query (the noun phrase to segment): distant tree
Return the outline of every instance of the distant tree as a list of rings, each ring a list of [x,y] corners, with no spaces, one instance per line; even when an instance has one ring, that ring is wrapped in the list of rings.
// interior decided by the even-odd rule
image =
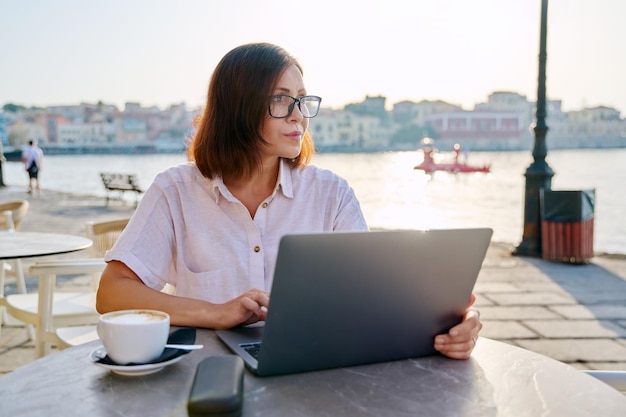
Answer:
[[[7,103],[1,108],[6,112],[15,113],[19,111],[26,110],[26,107],[21,105],[11,103]]]

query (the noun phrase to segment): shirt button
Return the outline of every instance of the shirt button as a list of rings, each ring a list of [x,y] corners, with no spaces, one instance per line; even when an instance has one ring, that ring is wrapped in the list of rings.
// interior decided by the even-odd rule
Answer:
[[[261,249],[260,246],[255,246],[254,249],[254,251],[258,253],[258,251],[259,253]]]
[[[263,208],[267,208],[268,207],[268,203],[266,202],[265,201],[262,205]]]

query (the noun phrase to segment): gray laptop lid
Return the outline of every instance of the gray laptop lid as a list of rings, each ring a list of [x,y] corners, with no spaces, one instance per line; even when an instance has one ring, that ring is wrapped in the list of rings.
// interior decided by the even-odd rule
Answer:
[[[275,375],[410,358],[434,354],[433,341],[435,335],[445,332],[460,321],[468,302],[493,233],[491,229],[406,230],[286,235],[280,242],[267,319],[264,328],[239,328],[217,332],[220,338],[236,353],[240,354],[250,369],[260,375]],[[257,362],[242,349],[242,345],[256,341],[263,337]]]

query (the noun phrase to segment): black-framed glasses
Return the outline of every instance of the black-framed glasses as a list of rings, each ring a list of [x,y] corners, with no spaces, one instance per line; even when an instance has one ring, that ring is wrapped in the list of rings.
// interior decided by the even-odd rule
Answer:
[[[297,103],[302,116],[306,118],[313,118],[318,114],[322,97],[309,95],[297,98],[287,95],[275,95],[270,97],[269,110],[270,116],[276,118],[285,118],[291,115],[296,104]]]

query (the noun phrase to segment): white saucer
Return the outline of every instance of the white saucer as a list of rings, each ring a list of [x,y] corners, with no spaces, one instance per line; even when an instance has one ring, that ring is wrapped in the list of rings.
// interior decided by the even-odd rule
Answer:
[[[180,361],[183,357],[183,355],[179,356],[167,361],[163,362],[149,364],[125,366],[123,365],[111,365],[97,362],[107,355],[106,351],[104,347],[100,347],[91,352],[90,357],[91,361],[96,365],[102,367],[120,375],[131,376],[137,376],[146,375],[158,372],[165,367]]]

